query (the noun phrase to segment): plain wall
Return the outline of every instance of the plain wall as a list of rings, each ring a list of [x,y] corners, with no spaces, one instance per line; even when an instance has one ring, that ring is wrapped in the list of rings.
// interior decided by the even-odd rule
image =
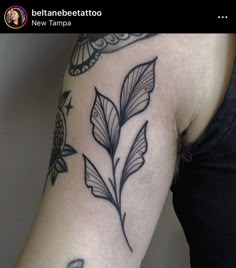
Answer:
[[[57,101],[66,65],[75,35],[69,34],[0,34],[0,41],[0,170],[0,268],[13,268],[15,262],[34,217],[40,200],[49,162]],[[168,198],[151,244],[143,263],[142,268],[189,268],[188,248],[181,228],[175,216],[171,202],[171,193]]]

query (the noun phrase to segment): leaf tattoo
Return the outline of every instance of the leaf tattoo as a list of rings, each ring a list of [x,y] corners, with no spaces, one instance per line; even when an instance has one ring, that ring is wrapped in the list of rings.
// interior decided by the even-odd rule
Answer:
[[[82,259],[76,259],[78,260],[74,260],[70,262],[67,266],[67,268],[83,268],[84,266],[84,260]]]
[[[67,156],[77,153],[75,149],[71,146],[67,144],[65,144],[64,148],[61,154],[63,156]]]
[[[113,198],[106,184],[96,168],[88,158],[84,155],[83,154],[85,166],[86,175],[85,173],[85,182],[87,186],[87,187],[92,189],[92,194],[96,197],[102,198],[114,203]]]
[[[68,144],[66,144],[67,138],[67,126],[66,121],[65,110],[67,110],[67,116],[72,106],[65,105],[68,99],[69,94],[70,96],[70,91],[66,91],[62,93],[61,92],[58,104],[56,118],[54,134],[53,141],[53,146],[50,160],[49,167],[48,176],[50,177],[52,185],[54,185],[59,173],[63,173],[68,171],[67,165],[64,159],[64,157],[66,157],[74,154],[77,153],[75,149],[71,146]],[[45,189],[46,184],[46,182],[44,187]],[[71,98],[70,100],[69,104],[70,102],[71,104]]]
[[[105,180],[92,162],[83,154],[85,169],[85,173],[84,177],[86,186],[91,189],[91,193],[95,197],[104,199],[110,202],[116,209],[119,215],[122,231],[130,251],[133,252],[125,231],[125,223],[126,213],[122,213],[121,202],[121,197],[123,188],[128,178],[142,167],[145,162],[144,156],[147,151],[148,146],[146,134],[148,121],[145,122],[139,131],[135,138],[125,161],[121,177],[118,184],[116,173],[116,169],[120,159],[116,156],[116,152],[119,142],[122,126],[132,117],[144,111],[148,106],[150,102],[150,95],[154,88],[155,82],[155,63],[157,59],[156,57],[154,60],[137,66],[132,69],[125,78],[122,87],[120,95],[120,111],[118,111],[117,107],[110,99],[103,95],[95,87],[95,99],[90,116],[90,121],[92,125],[92,133],[94,138],[108,153],[111,160],[112,170],[112,177]],[[110,185],[108,188],[108,181]]]
[[[145,110],[149,103],[150,99],[150,94],[153,90],[155,81],[154,80],[154,66],[156,61],[156,57],[154,60],[137,66],[135,67],[129,72],[124,81],[120,97],[120,115],[121,125],[122,125],[133,116]]]
[[[147,146],[146,129],[148,121],[147,120],[140,130],[135,139],[125,162],[121,178],[120,187],[120,194],[122,190],[125,183],[129,176],[130,176],[143,166],[145,162],[143,155],[147,152]]]
[[[93,129],[92,133],[96,141],[106,149],[110,155],[110,156],[114,156],[119,141],[120,131],[119,121],[119,117],[117,109],[114,103],[108,98],[99,93],[96,88],[96,96],[95,100],[91,114],[90,120],[93,125]]]

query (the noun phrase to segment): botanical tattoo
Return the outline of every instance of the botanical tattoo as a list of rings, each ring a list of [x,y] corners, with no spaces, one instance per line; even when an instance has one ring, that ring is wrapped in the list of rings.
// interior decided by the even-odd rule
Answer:
[[[66,157],[72,155],[76,153],[76,151],[73,147],[66,143],[67,139],[67,129],[66,118],[73,107],[71,104],[72,98],[71,96],[69,101],[68,102],[68,98],[70,94],[70,91],[66,91],[62,93],[61,92],[58,105],[57,110],[55,126],[53,142],[53,146],[50,161],[48,175],[51,179],[52,186],[53,185],[54,185],[59,173],[67,172],[68,171],[66,161],[65,163],[64,157]]]
[[[67,266],[67,268],[83,268],[84,266],[84,260],[82,259],[76,259],[78,260],[74,260],[70,262]]]
[[[95,64],[99,57],[103,53],[111,53],[127,46],[137,41],[148,38],[157,34],[155,33],[104,33],[94,34],[90,33],[80,34],[80,35],[75,45],[70,58],[70,62],[69,66],[68,71],[70,75],[75,76],[79,75],[85,72],[91,68]]]
[[[149,104],[150,100],[150,95],[154,88],[155,80],[155,67],[156,57],[155,59],[137,66],[132,69],[125,78],[121,89],[120,98],[120,107],[119,111],[111,99],[103,95],[96,89],[96,95],[90,117],[90,121],[92,125],[92,133],[94,138],[107,152],[111,161],[112,172],[111,176],[106,179],[104,178],[93,163],[84,155],[85,173],[85,182],[87,187],[91,188],[91,192],[95,197],[102,198],[108,201],[115,207],[118,212],[123,233],[129,249],[133,251],[128,240],[124,227],[125,223],[126,213],[122,211],[121,200],[121,196],[123,188],[128,178],[142,167],[145,162],[144,155],[147,151],[147,143],[146,132],[148,121],[146,121],[138,132],[131,146],[125,161],[119,181],[116,175],[116,171],[120,158],[116,156],[116,152],[119,142],[120,135],[122,127],[129,119],[145,110]]]

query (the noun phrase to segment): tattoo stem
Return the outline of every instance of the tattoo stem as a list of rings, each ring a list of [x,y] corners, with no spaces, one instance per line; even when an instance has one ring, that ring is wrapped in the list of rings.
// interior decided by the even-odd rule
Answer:
[[[116,208],[118,212],[121,224],[122,230],[123,233],[127,244],[131,252],[133,252],[133,251],[129,243],[125,230],[124,225],[126,214],[125,212],[123,216],[122,217],[121,204],[121,193],[119,189],[119,198],[118,196],[118,192],[116,178],[116,168],[118,163],[120,159],[118,158],[115,163],[114,159],[114,155],[111,160],[112,160],[112,166],[113,176],[114,182],[110,181],[113,186],[116,201]]]
[[[121,208],[119,207],[118,209],[117,207],[119,215],[121,224],[122,230],[123,233],[127,244],[131,252],[133,252],[133,250],[128,240],[125,230],[124,225],[126,214],[125,212],[123,216],[122,215]]]
[[[115,176],[117,161],[115,165],[114,160],[114,156],[112,156],[111,160],[112,162],[112,166],[113,178],[114,182],[113,180],[114,190],[114,192],[117,206],[119,207],[119,202],[117,193],[117,189],[116,174]]]
[[[115,165],[115,170],[116,168],[118,163],[120,159],[121,158],[117,158]]]

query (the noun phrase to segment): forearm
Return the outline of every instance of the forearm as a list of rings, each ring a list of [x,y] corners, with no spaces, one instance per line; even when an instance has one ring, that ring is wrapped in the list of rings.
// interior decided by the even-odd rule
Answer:
[[[146,49],[138,45],[130,49],[129,47],[116,53],[107,55],[100,59],[92,69],[82,75],[74,77],[66,75],[57,112],[57,134],[64,133],[62,144],[54,149],[50,164],[47,183],[38,215],[24,250],[18,262],[17,268],[67,267],[71,260],[81,259],[77,266],[70,265],[74,268],[84,267],[95,268],[138,268],[148,246],[163,205],[174,171],[176,156],[177,127],[170,106],[165,104],[168,95],[160,93],[163,97],[159,99],[156,84],[157,64],[155,51]],[[132,97],[129,92],[129,87],[135,87],[132,83],[136,76],[140,76],[139,90],[143,90],[142,94],[134,101],[135,111],[126,100]],[[145,72],[140,69],[141,64],[146,68]],[[132,73],[133,67],[137,70]]]

